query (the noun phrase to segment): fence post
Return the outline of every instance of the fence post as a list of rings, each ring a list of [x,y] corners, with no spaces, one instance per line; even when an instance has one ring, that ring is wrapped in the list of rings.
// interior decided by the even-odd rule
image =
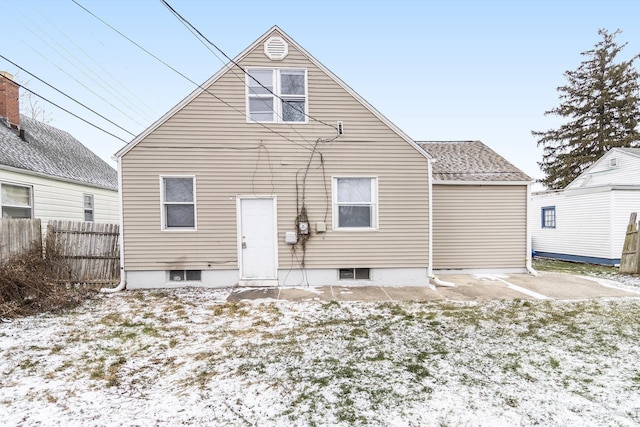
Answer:
[[[625,273],[640,274],[640,239],[639,230],[637,219],[637,212],[631,213],[629,222],[627,227],[626,234],[621,257],[620,268],[620,273]]]

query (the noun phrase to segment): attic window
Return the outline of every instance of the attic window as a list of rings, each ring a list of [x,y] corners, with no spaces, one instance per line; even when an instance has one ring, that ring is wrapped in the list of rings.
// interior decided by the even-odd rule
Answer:
[[[619,162],[617,158],[611,158],[609,162],[611,167],[615,167],[619,166]]]
[[[264,47],[265,55],[272,60],[283,60],[288,54],[288,44],[280,37],[274,37],[276,36],[270,38],[265,42]]]

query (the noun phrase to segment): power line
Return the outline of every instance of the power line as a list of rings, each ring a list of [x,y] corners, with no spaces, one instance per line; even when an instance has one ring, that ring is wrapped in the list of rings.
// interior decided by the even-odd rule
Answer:
[[[160,0],[173,14],[190,27],[201,37],[217,50],[234,65],[240,69],[243,73],[247,75],[259,84],[264,89],[268,91],[272,95],[284,102],[289,103],[284,99],[276,94],[252,76],[241,66],[230,57],[215,44],[211,41],[189,21],[181,15],[165,0]],[[338,131],[337,127],[327,123],[312,116],[305,112],[301,112],[307,117],[315,121]]]
[[[204,42],[193,27],[183,20],[179,14],[178,14],[169,7],[167,7],[178,20],[193,34],[195,38],[221,62],[225,65],[225,63],[208,44]],[[308,144],[311,146],[313,145],[289,122],[283,121],[289,128]],[[233,67],[228,67],[229,71],[242,82],[245,87],[249,88],[244,78],[238,75],[235,71]],[[263,104],[268,108],[282,120],[282,115],[276,112],[275,105],[269,106],[266,100],[262,100]],[[270,89],[266,88],[269,92],[273,93]],[[263,87],[262,83],[258,82]]]
[[[173,67],[143,47],[99,17],[85,7],[76,0],[70,0],[75,4],[86,12],[134,45],[185,79],[213,97],[228,107],[248,118],[247,114],[235,107],[212,92]],[[303,145],[280,133],[270,128],[263,123],[259,122],[255,122],[268,131],[277,135],[288,141],[308,150],[312,148]]]
[[[28,1],[25,2],[27,3],[55,29],[90,60],[94,64],[98,67],[108,76],[123,89],[142,106],[146,108],[146,114],[151,114],[151,116],[157,116],[157,114],[152,108],[136,95],[106,68],[99,63],[88,53],[70,37],[58,27],[44,14]],[[108,82],[103,79],[104,82],[110,86]],[[139,112],[143,112],[141,108]],[[124,98],[124,95],[120,95]]]
[[[68,53],[76,62],[76,64],[57,49],[57,48],[44,39],[29,26],[25,25],[25,27],[31,34],[37,38],[49,49],[48,52],[54,52],[63,59],[70,65],[92,81],[95,86],[102,89],[113,96],[113,92],[106,88],[98,81],[81,68],[78,64],[84,65],[63,46],[62,49]],[[45,55],[29,44],[22,40],[22,42],[39,55],[84,88],[131,120],[142,126],[145,126],[135,118],[123,111],[94,90],[94,89],[86,85],[72,75],[64,68],[54,62],[50,54]],[[136,112],[125,102],[118,100],[135,114],[140,115]],[[59,43],[49,36],[49,38],[59,45]]]
[[[108,131],[96,125],[81,117],[61,106],[48,99],[43,96],[12,80],[5,76],[0,74],[0,76],[12,82],[21,88],[27,91],[60,109],[73,116],[79,119],[97,129],[125,143],[129,142]]]
[[[122,130],[135,138],[135,134],[122,127],[96,111],[68,95],[50,84],[39,77],[0,54],[0,57],[14,66],[25,72],[59,93],[74,102],[80,105],[91,112]]]

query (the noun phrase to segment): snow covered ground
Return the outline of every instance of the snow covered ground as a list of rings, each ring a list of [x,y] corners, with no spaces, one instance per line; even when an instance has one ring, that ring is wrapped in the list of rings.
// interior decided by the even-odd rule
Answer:
[[[640,299],[632,298],[573,302],[553,301],[523,301],[479,303],[428,302],[412,303],[225,302],[228,290],[182,289],[157,291],[132,291],[100,296],[68,314],[31,317],[0,324],[0,424],[4,426],[119,426],[308,425],[481,426],[520,425],[571,426],[640,425]],[[637,286],[633,279],[625,286]]]

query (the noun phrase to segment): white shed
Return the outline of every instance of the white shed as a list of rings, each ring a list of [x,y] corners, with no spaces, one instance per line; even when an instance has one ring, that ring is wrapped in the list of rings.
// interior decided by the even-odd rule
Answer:
[[[619,264],[629,217],[632,212],[640,212],[640,148],[613,148],[604,155],[563,190],[540,192],[532,194],[532,224],[532,247],[536,255],[556,259],[610,265]]]

